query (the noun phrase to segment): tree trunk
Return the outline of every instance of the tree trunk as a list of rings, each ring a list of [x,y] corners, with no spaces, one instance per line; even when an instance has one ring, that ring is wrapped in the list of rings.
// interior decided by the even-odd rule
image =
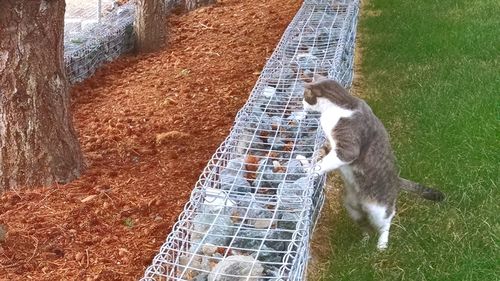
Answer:
[[[136,7],[136,16],[134,24],[134,29],[136,36],[136,50],[139,52],[151,52],[159,49],[164,45],[166,34],[166,12],[164,0],[138,0]]]
[[[79,176],[83,168],[83,158],[72,122],[67,78],[65,72],[63,56],[63,37],[65,0],[43,0],[35,1],[1,0],[0,5],[0,191],[23,186],[37,186],[68,182]]]
[[[190,11],[205,5],[215,4],[216,2],[216,0],[185,0],[185,9],[188,11]]]

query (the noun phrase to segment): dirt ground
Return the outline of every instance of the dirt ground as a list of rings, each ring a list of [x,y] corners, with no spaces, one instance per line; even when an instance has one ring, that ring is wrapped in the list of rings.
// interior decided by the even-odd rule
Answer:
[[[0,222],[8,227],[8,238],[0,246],[0,280],[134,280],[139,279],[165,239],[186,201],[205,164],[228,133],[237,111],[245,102],[266,60],[270,55],[287,25],[299,7],[302,1],[270,0],[225,0],[212,7],[203,8],[188,14],[170,17],[168,47],[163,51],[148,55],[124,57],[102,68],[91,78],[72,89],[74,119],[86,160],[87,170],[81,178],[67,185],[7,192],[0,197]]]

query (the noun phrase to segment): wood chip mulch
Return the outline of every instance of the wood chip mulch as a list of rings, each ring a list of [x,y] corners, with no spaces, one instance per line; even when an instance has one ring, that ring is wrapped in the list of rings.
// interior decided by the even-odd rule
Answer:
[[[0,280],[136,280],[140,278],[163,242],[184,206],[204,166],[228,133],[237,112],[245,102],[266,60],[270,56],[282,33],[300,6],[301,1],[272,0],[224,0],[213,6],[202,8],[187,14],[170,16],[168,45],[164,50],[149,55],[135,56],[128,55],[102,68],[92,78],[72,88],[74,120],[88,168],[80,179],[66,185],[5,192],[0,198],[0,222],[8,227],[8,237],[0,246]]]

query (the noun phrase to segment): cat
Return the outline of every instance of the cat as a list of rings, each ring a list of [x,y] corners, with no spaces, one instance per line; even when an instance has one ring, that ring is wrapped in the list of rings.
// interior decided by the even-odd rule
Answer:
[[[359,224],[366,239],[369,238],[370,230],[378,231],[377,249],[382,250],[387,248],[391,221],[395,214],[397,197],[400,190],[404,190],[413,192],[428,200],[439,201],[444,200],[444,194],[438,190],[432,189],[406,179],[400,178],[387,132],[381,121],[376,117],[367,103],[361,99],[353,96],[336,81],[320,76],[315,76],[315,81],[310,83],[305,82],[303,104],[305,112],[320,112],[320,124],[327,138],[326,144],[322,149],[324,155],[316,164],[312,172],[321,175],[335,170],[339,170],[345,186],[344,193],[344,205],[350,217]]]

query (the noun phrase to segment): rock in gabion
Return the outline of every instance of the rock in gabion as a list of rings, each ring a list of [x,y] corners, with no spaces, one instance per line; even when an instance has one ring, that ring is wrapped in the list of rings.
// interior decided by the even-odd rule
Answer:
[[[211,256],[215,254],[218,248],[218,246],[208,243],[207,243],[202,246],[202,253],[207,256]]]
[[[284,251],[287,244],[287,240],[291,239],[291,233],[277,229],[266,230],[258,229],[243,229],[238,232],[232,244],[233,248],[240,248],[239,252],[245,252],[251,250],[258,250],[262,244],[276,251]]]
[[[264,263],[280,263],[283,258],[283,254],[275,252],[277,251],[265,245],[262,245],[259,250],[259,252],[253,253],[252,256],[253,257]]]
[[[209,258],[200,256],[194,255],[183,255],[179,257],[179,265],[183,267],[180,268],[187,270],[185,271],[190,275],[198,276],[199,275],[203,275],[204,272],[210,272],[211,270],[210,264],[208,259]]]
[[[251,187],[248,181],[244,178],[240,176],[228,175],[221,175],[221,189],[234,192],[243,193],[251,192]]]
[[[209,274],[208,279],[210,281],[259,281],[259,276],[263,276],[264,269],[260,262],[256,261],[252,256],[246,256],[238,255],[236,256],[230,256],[219,262],[212,272]]]
[[[276,88],[270,86],[266,86],[263,91],[263,93],[262,93],[265,98],[269,99],[273,98],[273,97],[276,93]]]
[[[226,216],[222,216],[215,214],[211,214],[203,213],[195,216],[193,220],[193,231],[191,237],[191,241],[198,243],[202,241],[204,243],[208,243],[219,246],[227,246],[230,241],[230,236],[232,236],[234,232],[233,222],[231,221],[230,217]]]
[[[286,177],[287,181],[294,181],[298,179],[304,175],[302,174],[306,173],[306,171],[300,161],[296,159],[291,159],[287,164],[287,175]]]
[[[279,217],[280,220],[278,221],[277,225],[279,229],[285,229],[292,230],[296,228],[296,223],[298,220],[300,216],[298,212],[291,212],[287,211],[285,212],[281,212],[281,214]]]
[[[260,187],[258,186],[277,188],[280,183],[285,179],[286,175],[281,171],[274,171],[272,163],[269,159],[265,159],[260,162],[259,170],[258,168],[257,173],[257,178],[253,184],[256,187]]]
[[[253,219],[254,219],[254,221],[258,218],[260,219],[271,218],[273,214],[269,209],[267,209],[265,205],[261,203],[257,202],[253,202],[248,206],[247,217]]]
[[[220,175],[231,175],[243,177],[245,173],[244,160],[244,158],[236,158],[229,160],[226,166],[220,173]]]
[[[226,215],[231,213],[235,209],[237,204],[229,197],[228,193],[223,190],[219,189],[211,188],[207,188],[205,191],[205,196],[202,209],[204,213],[215,214],[215,215],[220,214],[224,214]]]
[[[268,141],[271,145],[271,149],[274,150],[283,150],[286,144],[285,143],[280,137],[276,136],[277,137],[272,137],[268,139]]]
[[[200,274],[195,277],[194,276],[194,281],[207,281],[208,279],[208,275],[209,277],[208,273],[202,273]]]
[[[300,54],[296,56],[296,62],[299,66],[300,68],[308,70],[313,72],[315,69],[318,63],[318,57],[315,56],[309,53],[304,53],[306,54]]]
[[[308,185],[309,181],[308,177],[302,177],[297,180],[293,182],[280,183],[278,187],[277,194],[278,198],[280,198],[283,208],[288,208],[292,209],[299,208],[302,201],[304,191],[304,187]]]

